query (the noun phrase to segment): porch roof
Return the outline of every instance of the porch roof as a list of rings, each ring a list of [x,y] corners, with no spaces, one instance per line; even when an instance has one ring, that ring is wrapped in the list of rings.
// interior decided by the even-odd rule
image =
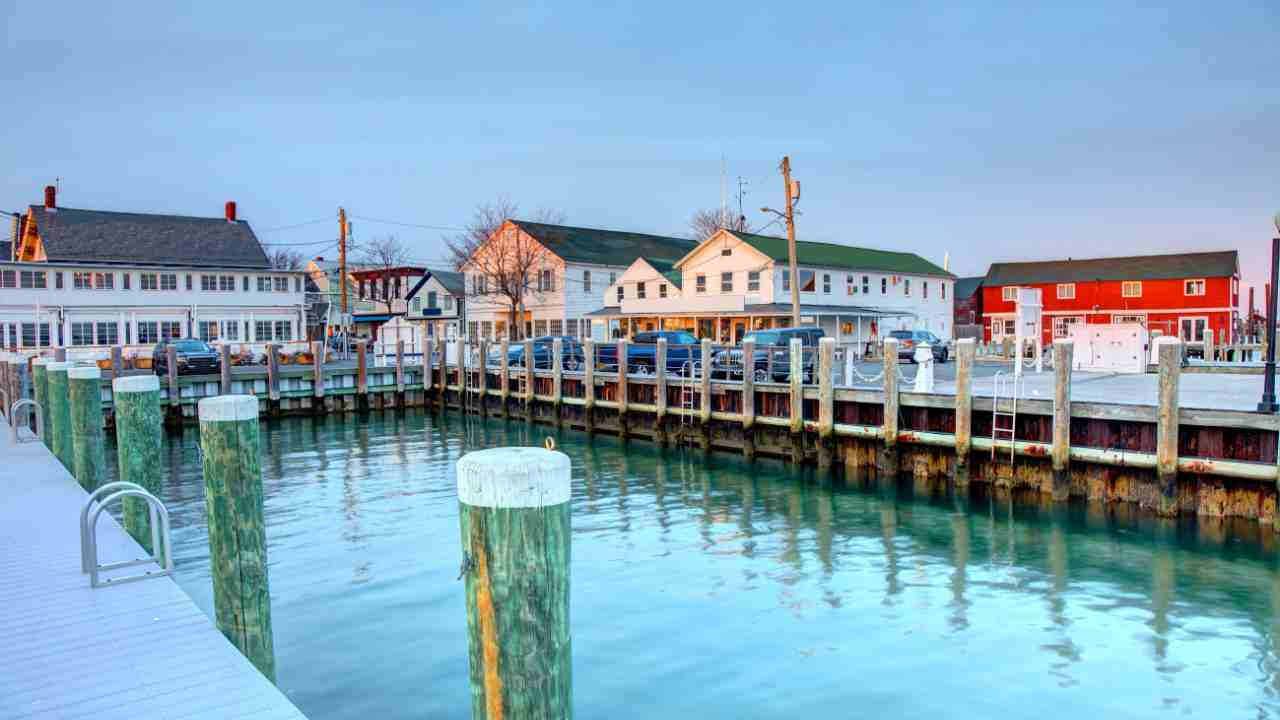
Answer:
[[[659,315],[666,317],[738,317],[767,315],[772,316],[789,316],[791,312],[791,305],[787,303],[769,303],[765,304],[747,305],[743,311],[692,311],[676,313],[639,312],[625,313],[619,308],[606,307],[588,313],[583,317],[594,318],[618,318],[651,317]],[[799,312],[803,315],[832,316],[834,315],[870,317],[910,317],[915,315],[912,311],[853,306],[801,304]]]

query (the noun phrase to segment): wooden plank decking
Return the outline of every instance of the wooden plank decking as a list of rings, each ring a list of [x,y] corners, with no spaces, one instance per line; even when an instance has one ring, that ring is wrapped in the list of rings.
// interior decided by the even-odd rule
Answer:
[[[81,573],[78,522],[87,495],[40,442],[12,444],[9,427],[0,421],[0,609],[0,720],[24,718],[164,719],[225,718],[304,718],[301,712],[236,650],[171,578],[163,577],[91,590],[88,575]],[[99,551],[101,562],[142,557],[145,552],[108,516],[99,523]],[[116,571],[127,575],[140,571],[137,567]]]

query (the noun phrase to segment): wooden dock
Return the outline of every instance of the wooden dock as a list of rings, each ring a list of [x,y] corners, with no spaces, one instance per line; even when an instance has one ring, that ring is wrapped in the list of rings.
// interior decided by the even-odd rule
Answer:
[[[93,590],[81,567],[78,520],[88,495],[40,442],[13,443],[8,425],[0,418],[0,483],[6,498],[0,505],[0,604],[6,609],[0,616],[0,720],[41,718],[109,720],[224,718],[304,718],[301,712],[233,647],[171,578],[162,576]],[[143,557],[145,553],[109,515],[102,518],[97,532],[102,562]],[[138,573],[138,567],[117,572]]]

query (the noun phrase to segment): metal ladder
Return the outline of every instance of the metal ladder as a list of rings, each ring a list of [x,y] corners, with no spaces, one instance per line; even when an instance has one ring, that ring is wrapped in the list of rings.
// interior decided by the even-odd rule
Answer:
[[[686,361],[682,366],[682,372],[680,406],[684,412],[681,413],[681,425],[692,424],[694,412],[697,408],[695,403],[696,393],[695,379],[700,377],[701,367],[701,361]]]
[[[992,410],[992,436],[991,459],[996,460],[997,442],[1001,438],[1009,440],[1010,467],[1014,464],[1015,452],[1017,406],[1019,395],[1024,383],[1023,379],[1016,375],[1007,375],[1002,370],[995,374],[993,381]],[[1007,428],[999,426],[1001,417],[1009,418],[1009,424]],[[1006,402],[1008,410],[1001,410],[1002,396]]]

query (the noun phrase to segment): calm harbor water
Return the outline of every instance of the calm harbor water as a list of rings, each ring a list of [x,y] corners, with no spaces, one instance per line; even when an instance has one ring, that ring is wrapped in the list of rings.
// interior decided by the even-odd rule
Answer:
[[[1079,504],[1064,510],[981,490],[961,498],[900,483],[850,478],[823,489],[810,474],[785,464],[684,451],[562,432],[556,442],[573,460],[572,627],[576,715],[583,718],[918,717],[1280,717],[1280,574],[1269,529],[1236,541],[1216,522],[1162,522],[1121,508]],[[467,449],[542,442],[551,429],[468,418],[387,413],[360,418],[292,419],[264,425],[264,484],[279,687],[313,720],[471,717],[453,463]],[[163,499],[171,510],[178,582],[210,616],[212,602],[197,432],[168,439]]]

